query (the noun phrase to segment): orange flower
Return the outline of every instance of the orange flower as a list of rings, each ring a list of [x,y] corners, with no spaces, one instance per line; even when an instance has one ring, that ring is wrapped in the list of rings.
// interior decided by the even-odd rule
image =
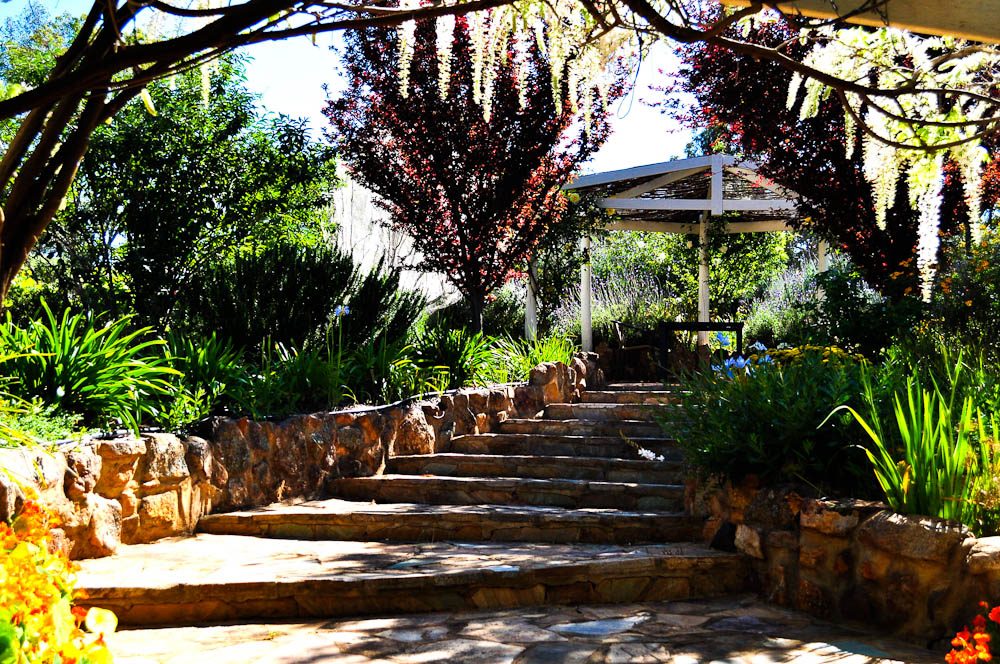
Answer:
[[[110,662],[111,658],[104,643],[95,645],[94,634],[86,634],[81,626],[82,613],[72,607],[74,565],[60,552],[52,550],[50,529],[56,521],[46,510],[30,499],[12,525],[0,522],[0,603],[8,612],[8,624],[16,626],[21,634],[19,663],[26,664],[59,661],[66,663],[81,661],[81,654],[93,662]],[[94,653],[85,652],[85,648],[94,648]],[[105,631],[114,631],[112,626]]]
[[[992,608],[989,612],[988,616],[990,620],[996,623],[1000,624],[1000,605]],[[988,608],[987,606],[983,608]]]

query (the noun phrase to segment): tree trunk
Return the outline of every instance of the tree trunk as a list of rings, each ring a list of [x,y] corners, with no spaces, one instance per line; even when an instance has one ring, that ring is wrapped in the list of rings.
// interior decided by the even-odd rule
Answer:
[[[483,332],[483,312],[485,305],[485,295],[469,294],[468,301],[470,306],[471,316],[470,324],[473,332],[478,333]]]

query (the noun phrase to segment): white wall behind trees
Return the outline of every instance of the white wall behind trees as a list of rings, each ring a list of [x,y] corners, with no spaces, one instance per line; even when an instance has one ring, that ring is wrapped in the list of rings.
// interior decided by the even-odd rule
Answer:
[[[388,228],[383,224],[388,215],[375,205],[373,193],[351,180],[347,174],[342,172],[343,186],[335,190],[333,203],[334,207],[333,219],[337,225],[338,245],[351,251],[355,259],[366,269],[371,269],[384,254],[387,264],[403,268],[400,284],[405,288],[422,291],[432,300],[444,297],[454,301],[459,295],[441,274],[420,272],[411,268],[420,262],[420,254],[413,248],[412,241],[405,233]]]

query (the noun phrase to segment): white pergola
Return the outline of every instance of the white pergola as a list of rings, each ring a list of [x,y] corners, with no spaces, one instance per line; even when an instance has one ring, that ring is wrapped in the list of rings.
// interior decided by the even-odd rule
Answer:
[[[565,189],[599,195],[599,206],[616,212],[616,219],[606,227],[610,230],[625,230],[676,233],[699,236],[699,323],[710,321],[708,232],[711,217],[725,217],[727,233],[792,231],[790,223],[797,215],[796,195],[759,174],[755,165],[723,154],[678,160],[583,176],[566,185]],[[589,260],[590,238],[584,238],[584,250],[587,255],[581,274],[581,337],[584,350],[593,350],[591,268]],[[536,300],[529,282],[526,310],[526,334],[533,339],[536,332]],[[820,245],[820,270],[825,269],[825,245]],[[707,332],[699,332],[699,345],[707,341]]]

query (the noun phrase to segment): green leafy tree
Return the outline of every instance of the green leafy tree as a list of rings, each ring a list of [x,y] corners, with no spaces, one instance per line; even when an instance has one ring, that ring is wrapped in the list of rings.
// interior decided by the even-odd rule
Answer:
[[[305,121],[264,115],[256,108],[254,95],[245,89],[241,60],[227,57],[214,68],[205,85],[201,72],[195,70],[149,86],[155,115],[137,100],[128,106],[108,125],[97,128],[66,207],[46,237],[41,254],[48,260],[33,266],[36,280],[52,280],[68,302],[86,309],[121,314],[135,312],[141,323],[161,327],[173,321],[176,301],[214,264],[243,251],[252,251],[292,238],[297,242],[321,242],[327,202],[336,181],[333,149],[311,140]]]
[[[20,15],[9,20],[0,28],[0,99],[9,97],[41,84],[50,70],[55,66],[56,58],[69,44],[80,25],[80,19],[67,13],[53,18],[42,5],[31,3]],[[19,124],[12,118],[0,120],[0,141],[5,146],[11,142]]]

